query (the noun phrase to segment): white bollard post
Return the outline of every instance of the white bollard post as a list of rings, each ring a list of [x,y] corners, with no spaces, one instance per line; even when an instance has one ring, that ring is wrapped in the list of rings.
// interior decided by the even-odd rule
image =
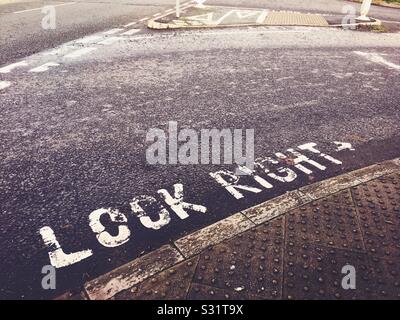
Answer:
[[[364,21],[371,21],[371,19],[367,16],[369,12],[371,6],[372,0],[363,0],[360,11],[360,16],[355,20]]]
[[[176,0],[176,18],[179,18],[180,16],[180,0]]]

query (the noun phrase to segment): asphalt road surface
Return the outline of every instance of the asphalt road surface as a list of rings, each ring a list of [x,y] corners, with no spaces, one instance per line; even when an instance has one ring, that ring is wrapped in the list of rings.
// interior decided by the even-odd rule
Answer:
[[[18,59],[93,33],[107,30],[111,27],[122,27],[127,24],[172,8],[175,4],[175,0],[128,0],[96,1],[85,0],[67,1],[10,0],[0,0],[0,64],[10,63]],[[244,7],[265,8],[272,10],[291,10],[305,12],[315,12],[342,16],[344,6],[352,5],[358,12],[360,4],[353,2],[337,0],[304,0],[300,1],[282,0],[208,0],[206,4]],[[400,21],[399,11],[383,7],[373,6],[370,12],[371,16],[387,21]],[[42,21],[45,15],[42,11],[43,6],[55,6],[56,12],[56,29],[42,29]],[[398,23],[393,25],[398,27]],[[185,3],[189,1],[181,1]]]
[[[399,111],[400,91],[400,34],[380,34],[319,28],[251,28],[158,33],[141,30],[126,34],[136,26],[111,31],[104,30],[18,60],[18,65],[3,64],[0,68],[0,94],[2,113],[0,120],[0,191],[1,215],[0,298],[49,298],[61,293],[185,234],[210,224],[241,210],[303,185],[384,160],[400,156],[400,115]],[[267,157],[279,152],[289,155],[288,150],[313,141],[320,150],[343,162],[339,165],[307,151],[301,152],[326,167],[324,171],[308,163],[302,163],[313,172],[307,174],[294,167],[297,177],[293,182],[281,182],[265,177],[274,187],[262,188],[250,176],[240,176],[240,184],[259,188],[260,192],[242,191],[243,198],[237,200],[209,174],[221,170],[234,170],[235,165],[150,165],[146,160],[146,151],[151,143],[146,142],[146,135],[152,127],[167,131],[169,121],[177,121],[179,129],[255,129],[255,157]],[[92,255],[76,263],[57,269],[57,290],[42,290],[42,267],[49,264],[49,249],[38,231],[45,226],[51,227],[65,254],[92,249]],[[170,222],[157,230],[146,228],[133,213],[130,204],[134,197],[152,196],[169,209]],[[89,214],[100,208],[118,209],[128,221],[117,220],[113,222],[104,215],[101,221],[111,236],[118,236],[121,223],[129,229],[129,236],[123,244],[112,247],[101,245],[90,225]],[[174,195],[174,184],[183,184],[183,201],[207,207],[206,214],[187,209],[188,217],[183,220],[161,200],[158,191],[164,189]],[[153,222],[158,219],[158,207],[153,204],[145,208]],[[338,148],[334,141],[351,143],[354,150]]]
[[[0,6],[0,65],[61,44],[81,37],[85,35],[115,27],[123,26],[129,23],[173,7],[175,0],[137,0],[87,1],[79,0],[75,1],[19,1]],[[56,29],[42,29],[42,21],[45,15],[41,10],[44,6],[55,6],[56,12]]]

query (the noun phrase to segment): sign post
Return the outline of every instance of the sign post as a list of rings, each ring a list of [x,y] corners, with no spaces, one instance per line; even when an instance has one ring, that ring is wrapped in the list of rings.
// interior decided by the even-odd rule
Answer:
[[[361,21],[371,21],[371,19],[367,16],[369,12],[371,6],[372,0],[363,0],[360,11],[360,16],[356,18],[356,20]]]

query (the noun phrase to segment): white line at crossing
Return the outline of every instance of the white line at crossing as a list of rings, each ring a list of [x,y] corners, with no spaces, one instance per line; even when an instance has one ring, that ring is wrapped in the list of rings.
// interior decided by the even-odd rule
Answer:
[[[141,29],[133,29],[129,30],[121,34],[122,35],[132,35],[137,33],[140,32]]]
[[[64,56],[64,58],[67,58],[72,59],[80,57],[91,52],[95,50],[97,50],[97,48],[89,47],[87,48],[85,48],[74,51]]]
[[[0,81],[0,90],[2,90],[10,86],[11,84],[11,82],[7,81]]]
[[[136,20],[135,22],[132,22],[124,25],[125,28],[129,27],[133,25],[137,24]]]
[[[111,37],[109,38],[108,38],[98,43],[98,44],[105,45],[110,45],[121,40],[123,38],[119,37]]]
[[[0,68],[0,73],[6,74],[4,73],[9,73],[16,68],[26,66],[29,64],[25,61],[19,61],[21,62],[14,63],[6,66],[2,68]]]
[[[87,36],[80,39],[75,42],[82,44],[93,43],[98,41],[104,38],[104,37],[97,35],[90,35],[92,36]]]
[[[54,62],[48,62],[38,67],[34,68],[28,71],[31,72],[38,73],[48,71],[50,67],[54,67],[59,66],[59,64]]]
[[[17,14],[29,12],[40,10],[42,10],[43,7],[38,7],[40,8],[35,8],[23,10],[12,12],[15,14]],[[57,7],[71,5],[76,4],[76,2],[68,2],[70,3],[65,3],[54,5],[53,6],[53,7]]]
[[[117,28],[113,28],[115,29],[111,29],[107,31],[103,32],[103,34],[107,35],[111,35],[115,34],[124,30],[125,29]]]
[[[372,62],[379,64],[384,65],[392,69],[399,70],[400,70],[400,66],[385,59],[380,55],[377,53],[371,53],[358,51],[354,51],[354,53]]]
[[[256,23],[260,24],[264,23],[265,20],[268,14],[268,11],[267,10],[263,10],[262,12],[257,19]]]

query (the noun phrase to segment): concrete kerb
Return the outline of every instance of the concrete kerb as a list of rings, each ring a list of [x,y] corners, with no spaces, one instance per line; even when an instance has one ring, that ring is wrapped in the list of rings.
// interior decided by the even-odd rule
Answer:
[[[170,245],[165,245],[160,248],[134,260],[106,274],[88,282],[83,286],[90,300],[106,300],[111,298],[118,293],[129,288],[158,273],[175,265],[185,259],[180,252]]]
[[[118,293],[131,287],[189,258],[199,254],[207,248],[215,245],[280,216],[292,210],[305,204],[380,177],[396,172],[400,172],[400,158],[391,160],[376,164],[328,179],[302,187],[297,190],[289,192],[270,200],[232,215],[211,225],[196,231],[160,248],[134,260],[97,278],[85,283],[83,290],[78,296],[84,299],[109,299]],[[65,293],[57,299],[69,299],[74,295]]]
[[[237,24],[217,25],[195,26],[184,26],[168,24],[164,23],[160,23],[153,20],[149,20],[148,23],[148,28],[156,30],[165,30],[194,29],[212,29],[216,28],[221,29],[233,28],[244,27],[272,27],[271,25],[261,24]],[[377,19],[372,22],[362,22],[351,24],[336,24],[325,26],[317,26],[320,28],[345,28],[354,27],[356,28],[362,26],[378,26],[382,25],[382,21]],[[290,25],[293,26],[299,26],[299,27],[304,25]],[[303,27],[309,27],[311,26],[305,25]],[[278,25],[274,25],[275,28]],[[288,27],[290,26],[284,25]]]

